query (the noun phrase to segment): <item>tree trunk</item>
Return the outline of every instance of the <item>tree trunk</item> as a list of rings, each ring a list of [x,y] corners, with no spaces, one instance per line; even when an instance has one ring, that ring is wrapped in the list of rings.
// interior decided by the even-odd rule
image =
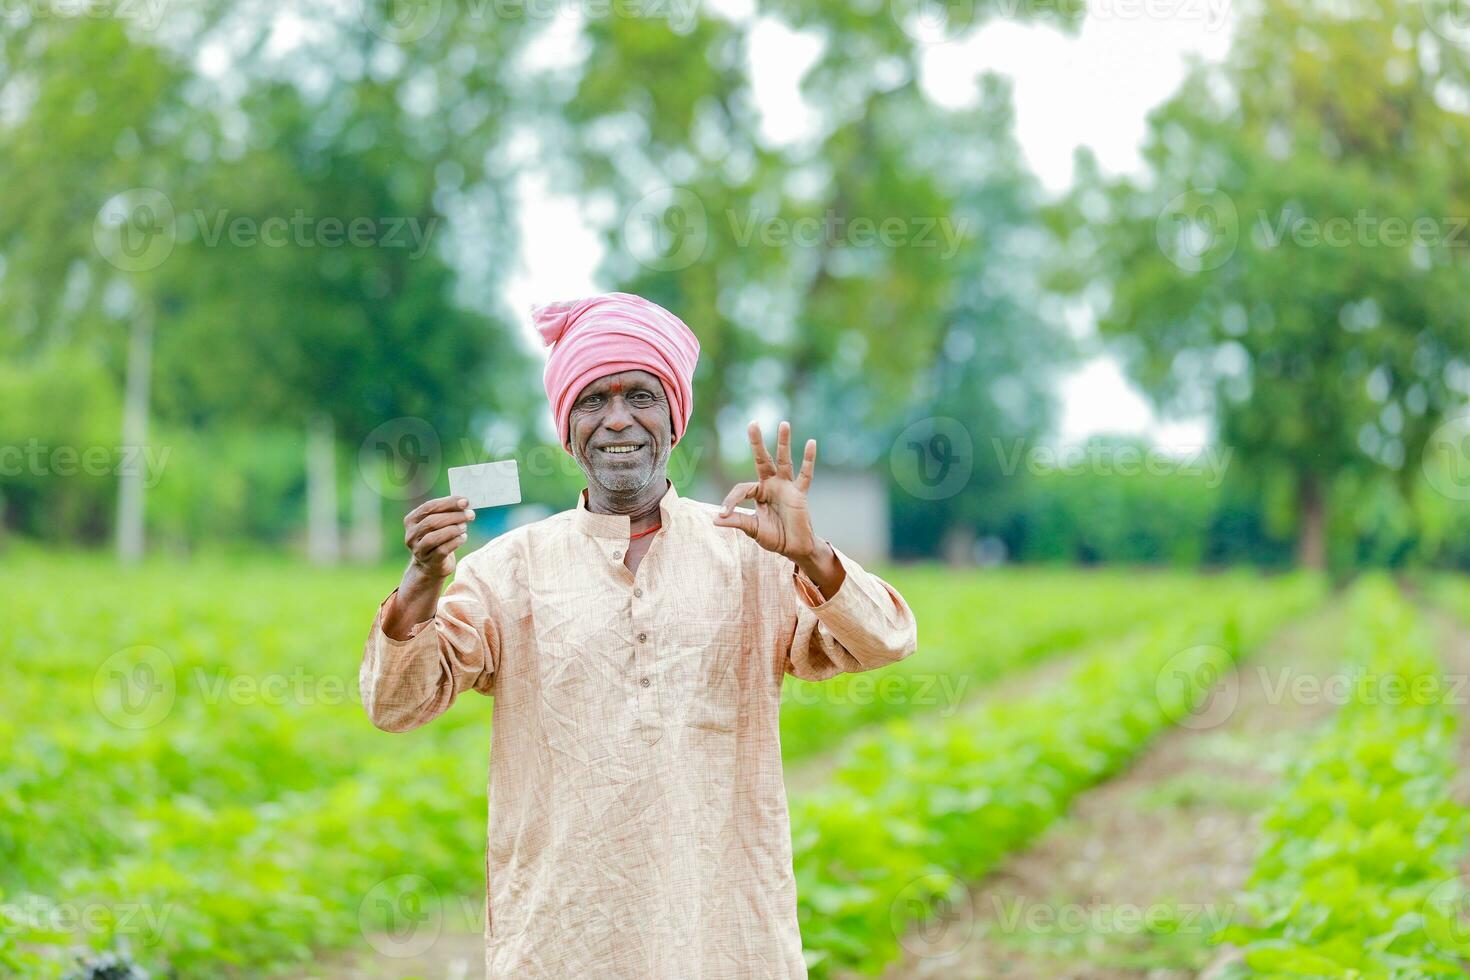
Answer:
[[[120,562],[131,563],[140,560],[145,552],[145,468],[142,464],[148,431],[153,321],[151,305],[141,300],[131,326],[125,385],[122,439],[124,449],[123,464],[119,470],[119,487],[116,521],[116,551]]]
[[[382,560],[383,544],[381,505],[381,498],[363,477],[359,476],[352,484],[352,527],[349,542],[349,555],[354,562],[373,563]]]
[[[317,414],[312,419],[309,427],[306,450],[307,458],[308,559],[315,564],[332,564],[338,560],[340,548],[337,521],[334,429],[331,417],[325,414]]]
[[[1327,562],[1327,547],[1326,528],[1327,522],[1326,505],[1320,476],[1314,473],[1304,473],[1299,476],[1297,489],[1299,518],[1297,549],[1297,562],[1302,567],[1315,570],[1325,570]]]

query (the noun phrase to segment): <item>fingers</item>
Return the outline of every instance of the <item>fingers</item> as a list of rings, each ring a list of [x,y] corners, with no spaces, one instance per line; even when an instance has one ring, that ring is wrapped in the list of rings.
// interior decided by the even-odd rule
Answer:
[[[728,514],[717,514],[713,520],[716,526],[737,528],[752,538],[756,538],[758,523],[756,515],[748,512],[734,511]]]
[[[413,550],[416,558],[426,561],[433,557],[440,557],[453,551],[467,539],[467,526],[461,523],[444,527],[419,537],[416,541]]]
[[[738,503],[755,495],[758,486],[757,482],[743,482],[735,485],[729,493],[722,504],[721,515],[728,515]]]
[[[407,528],[433,513],[448,512],[467,509],[468,501],[462,496],[457,497],[452,495],[429,500],[415,508],[404,518],[404,523]]]
[[[777,468],[764,445],[761,431],[757,422],[753,421],[748,425],[748,432],[756,467],[757,476],[762,479],[777,475]]]
[[[415,538],[444,527],[457,524],[462,525],[468,521],[474,519],[474,512],[466,509],[456,509],[451,511],[431,513],[409,528],[406,534],[406,541],[410,541]]]
[[[789,480],[793,478],[791,447],[791,428],[788,421],[782,420],[778,427],[776,462],[778,475]]]
[[[805,494],[811,484],[816,456],[816,439],[809,439],[806,444],[801,469],[795,481],[797,488]]]
[[[418,565],[437,574],[448,574],[454,567],[454,551],[468,539],[467,523],[475,518],[474,512],[467,507],[467,500],[461,496],[447,496],[427,501],[405,516],[405,544]]]

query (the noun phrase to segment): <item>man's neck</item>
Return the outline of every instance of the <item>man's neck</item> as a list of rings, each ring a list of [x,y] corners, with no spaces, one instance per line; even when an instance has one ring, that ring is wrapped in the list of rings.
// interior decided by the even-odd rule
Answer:
[[[660,504],[669,487],[667,476],[661,476],[649,482],[648,487],[627,495],[611,494],[589,484],[587,491],[587,505],[590,512],[603,514],[625,515],[630,517],[630,532],[635,534],[661,523]]]

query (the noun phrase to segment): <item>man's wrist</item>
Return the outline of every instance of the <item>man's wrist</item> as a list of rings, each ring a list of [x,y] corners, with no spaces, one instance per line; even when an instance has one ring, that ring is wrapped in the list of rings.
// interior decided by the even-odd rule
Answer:
[[[430,574],[415,562],[411,562],[401,582],[385,608],[382,627],[385,634],[394,639],[406,640],[413,626],[431,619],[437,610],[437,602],[445,580]]]
[[[831,544],[824,539],[818,539],[818,543],[809,553],[793,559],[796,565],[817,588],[825,599],[832,599],[845,578],[845,572]]]

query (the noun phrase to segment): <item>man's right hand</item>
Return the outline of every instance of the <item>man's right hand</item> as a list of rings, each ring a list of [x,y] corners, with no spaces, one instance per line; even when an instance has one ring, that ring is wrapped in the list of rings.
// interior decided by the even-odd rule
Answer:
[[[455,550],[467,540],[467,527],[474,514],[463,497],[448,496],[429,500],[412,511],[404,518],[405,544],[413,557],[396,594],[385,611],[382,627],[385,634],[394,639],[405,640],[413,626],[433,618],[444,581],[455,572],[456,564]]]
[[[474,519],[474,512],[468,509],[466,498],[448,496],[430,500],[417,507],[404,518],[405,542],[413,557],[413,563],[427,577],[443,581],[452,575],[456,566],[455,550],[467,539],[467,522]]]

